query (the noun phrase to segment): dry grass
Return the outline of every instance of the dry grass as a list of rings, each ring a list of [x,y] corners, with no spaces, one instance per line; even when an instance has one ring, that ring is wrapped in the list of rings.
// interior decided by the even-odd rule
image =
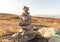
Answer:
[[[5,13],[0,13],[0,36],[4,36],[2,35],[8,32],[17,32],[19,30],[19,26],[17,26],[17,24],[19,20],[19,19],[18,15],[9,14]],[[41,26],[39,25],[43,26],[46,26],[51,27],[60,28],[60,19],[51,18],[41,17],[32,16],[32,25],[36,25]]]

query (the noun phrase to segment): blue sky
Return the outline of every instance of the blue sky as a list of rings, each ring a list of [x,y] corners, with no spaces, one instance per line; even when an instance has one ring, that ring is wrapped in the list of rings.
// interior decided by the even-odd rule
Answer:
[[[29,7],[30,7],[30,14],[33,15],[59,15],[60,13],[60,0],[0,0],[0,12],[9,13],[17,14],[20,15],[22,11],[23,6],[25,5]]]

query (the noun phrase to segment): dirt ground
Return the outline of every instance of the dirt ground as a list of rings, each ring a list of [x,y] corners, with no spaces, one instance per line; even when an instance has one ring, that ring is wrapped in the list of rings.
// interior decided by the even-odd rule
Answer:
[[[37,36],[36,37],[29,41],[27,42],[48,42],[48,40],[46,38]],[[0,38],[0,42],[13,42],[13,40],[5,39]]]
[[[35,38],[27,42],[48,42],[48,40],[46,38],[37,36]]]

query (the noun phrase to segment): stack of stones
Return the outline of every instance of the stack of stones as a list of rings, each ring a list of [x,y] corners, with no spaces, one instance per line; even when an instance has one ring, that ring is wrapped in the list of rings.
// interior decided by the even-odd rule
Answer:
[[[28,10],[29,12],[29,7],[24,6],[23,10],[25,11],[21,14],[29,14]]]

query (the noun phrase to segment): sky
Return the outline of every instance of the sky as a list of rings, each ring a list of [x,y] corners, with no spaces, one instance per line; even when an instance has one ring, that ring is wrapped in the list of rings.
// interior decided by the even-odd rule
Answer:
[[[48,15],[55,16],[60,16],[60,0],[0,0],[0,12],[3,13],[1,12],[5,13],[9,13],[14,14],[21,15],[21,14],[23,10],[22,11],[23,6],[28,6],[30,9],[30,11],[29,11],[31,15],[39,15],[37,16],[41,15],[45,15],[50,16]]]

